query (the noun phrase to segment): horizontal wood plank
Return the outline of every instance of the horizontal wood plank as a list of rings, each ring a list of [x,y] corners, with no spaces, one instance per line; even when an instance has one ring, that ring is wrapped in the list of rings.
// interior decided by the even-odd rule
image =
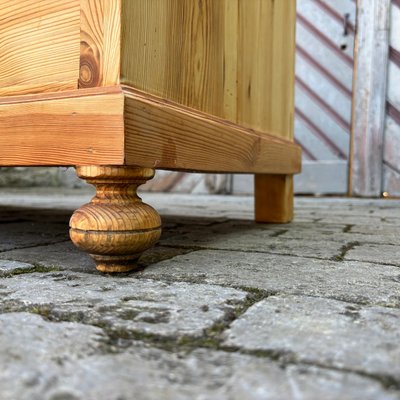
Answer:
[[[281,139],[269,134],[242,127],[228,121],[144,93],[130,88],[124,87],[125,109],[126,163],[130,165],[137,165],[162,169],[221,172],[291,174],[299,172],[301,168],[301,150],[297,145],[287,140]]]
[[[0,102],[0,166],[66,165],[122,165],[124,160],[123,93],[115,89],[107,90],[103,88],[99,90],[95,89],[80,90],[42,95],[23,96],[7,98],[8,103]]]

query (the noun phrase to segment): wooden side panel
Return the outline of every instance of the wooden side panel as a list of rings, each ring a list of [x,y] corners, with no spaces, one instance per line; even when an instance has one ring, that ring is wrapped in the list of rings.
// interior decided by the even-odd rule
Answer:
[[[178,103],[228,120],[242,126],[293,140],[295,18],[296,2],[292,0],[205,0],[201,1],[163,0],[147,0],[123,1],[122,14],[122,50],[121,79],[122,83]],[[287,197],[292,197],[291,178],[287,177],[280,198],[269,197],[271,204]],[[276,192],[273,181],[266,177],[267,181],[272,185],[272,192]],[[263,173],[264,169],[253,168],[254,173]],[[258,207],[268,207],[268,203],[258,202]],[[277,168],[273,173],[284,173]],[[282,220],[287,220],[289,215],[283,215]],[[265,179],[260,175],[255,180]],[[223,158],[219,152],[220,164]],[[264,188],[269,185],[257,185]]]
[[[295,41],[295,15],[296,5],[294,0],[246,0],[239,2],[238,61],[238,91],[237,122],[256,129],[273,132],[279,136],[289,139],[293,139],[294,93],[294,63]]]
[[[0,31],[1,45],[0,72],[0,96],[39,93],[43,84],[43,91],[54,91],[76,89],[79,70],[79,37],[80,9],[79,0],[2,0],[0,10]]]
[[[120,64],[120,46],[121,24],[120,20],[121,10],[121,4],[120,0],[81,0],[81,8],[80,12],[81,18],[80,43],[80,61],[79,88],[85,88],[103,86],[112,86],[119,84]]]
[[[201,1],[161,0],[125,0],[122,5],[122,51],[121,82],[126,85],[231,121],[255,129],[272,132],[281,137],[292,138],[293,130],[292,122],[293,112],[295,3],[291,0],[205,0]]]
[[[10,97],[0,102],[0,166],[65,165],[123,165],[124,157],[123,94],[116,89],[111,90],[107,89],[96,90],[89,89],[64,92],[56,94],[16,97]]]
[[[220,117],[225,117],[223,100],[224,96],[224,23],[225,0],[219,1],[212,0],[196,1],[166,0],[154,0],[148,1],[135,0],[123,2],[122,15],[122,35],[123,39],[121,81],[125,84]]]

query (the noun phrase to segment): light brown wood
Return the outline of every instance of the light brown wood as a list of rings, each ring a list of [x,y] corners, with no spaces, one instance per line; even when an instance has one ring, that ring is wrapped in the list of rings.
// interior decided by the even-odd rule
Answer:
[[[1,45],[0,72],[0,91],[2,96],[7,95],[24,94],[30,92],[29,87],[36,93],[40,85],[47,85],[51,82],[55,90],[76,89],[79,69],[79,48],[80,0],[25,0],[21,1],[9,0],[2,0],[0,10],[0,29]],[[12,91],[4,88],[13,87]]]
[[[85,167],[77,167],[77,173],[79,177],[96,186],[96,195],[90,202],[77,210],[72,216],[70,222],[70,236],[75,245],[90,254],[96,263],[96,268],[102,272],[125,272],[136,268],[138,259],[143,251],[147,250],[159,239],[161,232],[161,221],[157,212],[151,207],[141,201],[136,192],[137,187],[153,177],[154,170],[147,168],[121,167],[108,167],[89,166]]]
[[[284,223],[290,222],[293,217],[293,184],[291,175],[255,175],[255,190],[257,195],[255,197],[255,218],[257,222]]]
[[[121,13],[121,4],[120,0],[81,0],[81,6],[80,13],[81,17],[80,34],[80,60],[79,83],[80,88],[117,85],[119,83],[120,67]]]
[[[275,132],[278,136],[293,141],[294,103],[294,85],[296,1],[290,0],[277,1],[269,0],[240,1],[239,12],[240,16],[239,45],[238,53],[242,54],[238,77],[239,87],[238,122],[246,126],[252,126],[262,130]],[[283,176],[255,175],[255,218],[257,222],[287,223],[293,218],[293,179],[291,175]],[[266,56],[259,56],[260,52]]]
[[[220,117],[225,117],[223,98],[224,98],[224,48],[225,37],[224,12],[226,5],[226,0],[183,1],[179,0],[154,0],[152,1],[124,1],[122,7],[122,23],[121,82],[147,92]]]
[[[69,91],[77,85],[71,85],[71,82],[62,82],[58,81],[56,82],[51,82],[35,84],[21,85],[4,87],[0,87],[0,98],[6,96],[20,96],[34,94],[51,93],[63,91]]]
[[[121,79],[122,83],[155,95],[261,132],[269,132],[279,137],[293,141],[295,17],[296,2],[292,0],[206,0],[200,1],[155,0],[151,1],[124,1],[122,7],[122,44]],[[220,164],[224,171],[238,171],[249,170],[253,172],[291,173],[298,172],[298,168],[289,172],[281,169],[282,163],[271,171],[261,166],[259,157],[254,162],[254,169],[249,168],[252,155],[260,155],[245,146],[237,169],[224,165],[232,155],[230,144],[238,143],[222,136],[223,145],[215,132],[208,136],[197,137],[193,130],[190,145],[182,151],[198,159],[205,156],[204,148],[209,149],[209,156],[190,167],[188,161],[180,159],[184,137],[179,138],[167,132],[165,138],[158,141],[164,152],[152,153],[152,158],[158,162],[168,157],[167,168],[184,164],[186,169],[202,168],[214,155],[215,159],[206,171],[221,170],[215,164]],[[141,133],[137,138],[128,133],[128,162],[134,162],[144,144],[140,136],[150,138],[150,131],[157,122],[153,122],[146,135]],[[290,185],[291,177],[287,178],[287,184],[274,187],[275,180],[266,176],[265,182],[271,185],[271,191],[286,190],[281,197],[293,197]],[[131,102],[127,100],[128,132],[131,126]],[[134,130],[137,134],[138,117],[134,117]],[[158,127],[152,140],[159,140]],[[204,147],[196,154],[196,148],[199,144]],[[256,197],[265,195],[256,189]],[[282,215],[280,219],[287,221],[287,215]],[[171,132],[171,126],[166,126],[165,130]],[[144,159],[143,153],[138,159]],[[224,158],[221,154],[230,154]],[[131,54],[138,54],[134,59]]]
[[[301,153],[299,146],[266,133],[244,128],[228,121],[137,91],[124,87],[125,107],[124,111],[126,144],[126,164],[131,165],[137,165],[155,168],[204,171],[235,172],[245,172],[294,173],[300,171]]]
[[[8,97],[0,100],[0,165],[6,166],[53,165],[124,164],[123,96],[119,88],[105,89],[92,89],[36,95]]]

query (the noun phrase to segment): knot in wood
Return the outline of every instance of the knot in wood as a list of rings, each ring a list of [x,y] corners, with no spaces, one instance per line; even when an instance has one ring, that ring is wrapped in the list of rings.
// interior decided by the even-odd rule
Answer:
[[[81,42],[80,68],[79,75],[79,88],[86,88],[95,87],[99,86],[101,78],[100,75],[99,55],[96,56],[95,51],[85,42]]]

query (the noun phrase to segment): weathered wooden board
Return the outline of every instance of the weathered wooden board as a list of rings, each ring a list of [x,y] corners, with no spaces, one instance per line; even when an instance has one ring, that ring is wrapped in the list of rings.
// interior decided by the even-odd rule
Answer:
[[[2,0],[0,10],[0,29],[1,45],[0,72],[0,96],[40,92],[40,88],[44,85],[44,91],[55,91],[72,89],[76,88],[79,70],[79,50],[80,0],[26,0],[22,1],[8,0]]]
[[[104,88],[68,91],[58,93],[4,98],[0,100],[0,165],[5,166],[54,165],[83,165],[92,164],[96,165],[123,164],[124,158],[123,101],[123,93],[117,88],[108,89]]]
[[[382,189],[382,177],[384,130],[386,102],[387,69],[389,49],[389,20],[390,0],[372,0],[367,3],[358,1],[357,27],[358,25],[355,49],[355,63],[354,84],[352,141],[350,187],[350,193],[361,196],[380,196]]]

